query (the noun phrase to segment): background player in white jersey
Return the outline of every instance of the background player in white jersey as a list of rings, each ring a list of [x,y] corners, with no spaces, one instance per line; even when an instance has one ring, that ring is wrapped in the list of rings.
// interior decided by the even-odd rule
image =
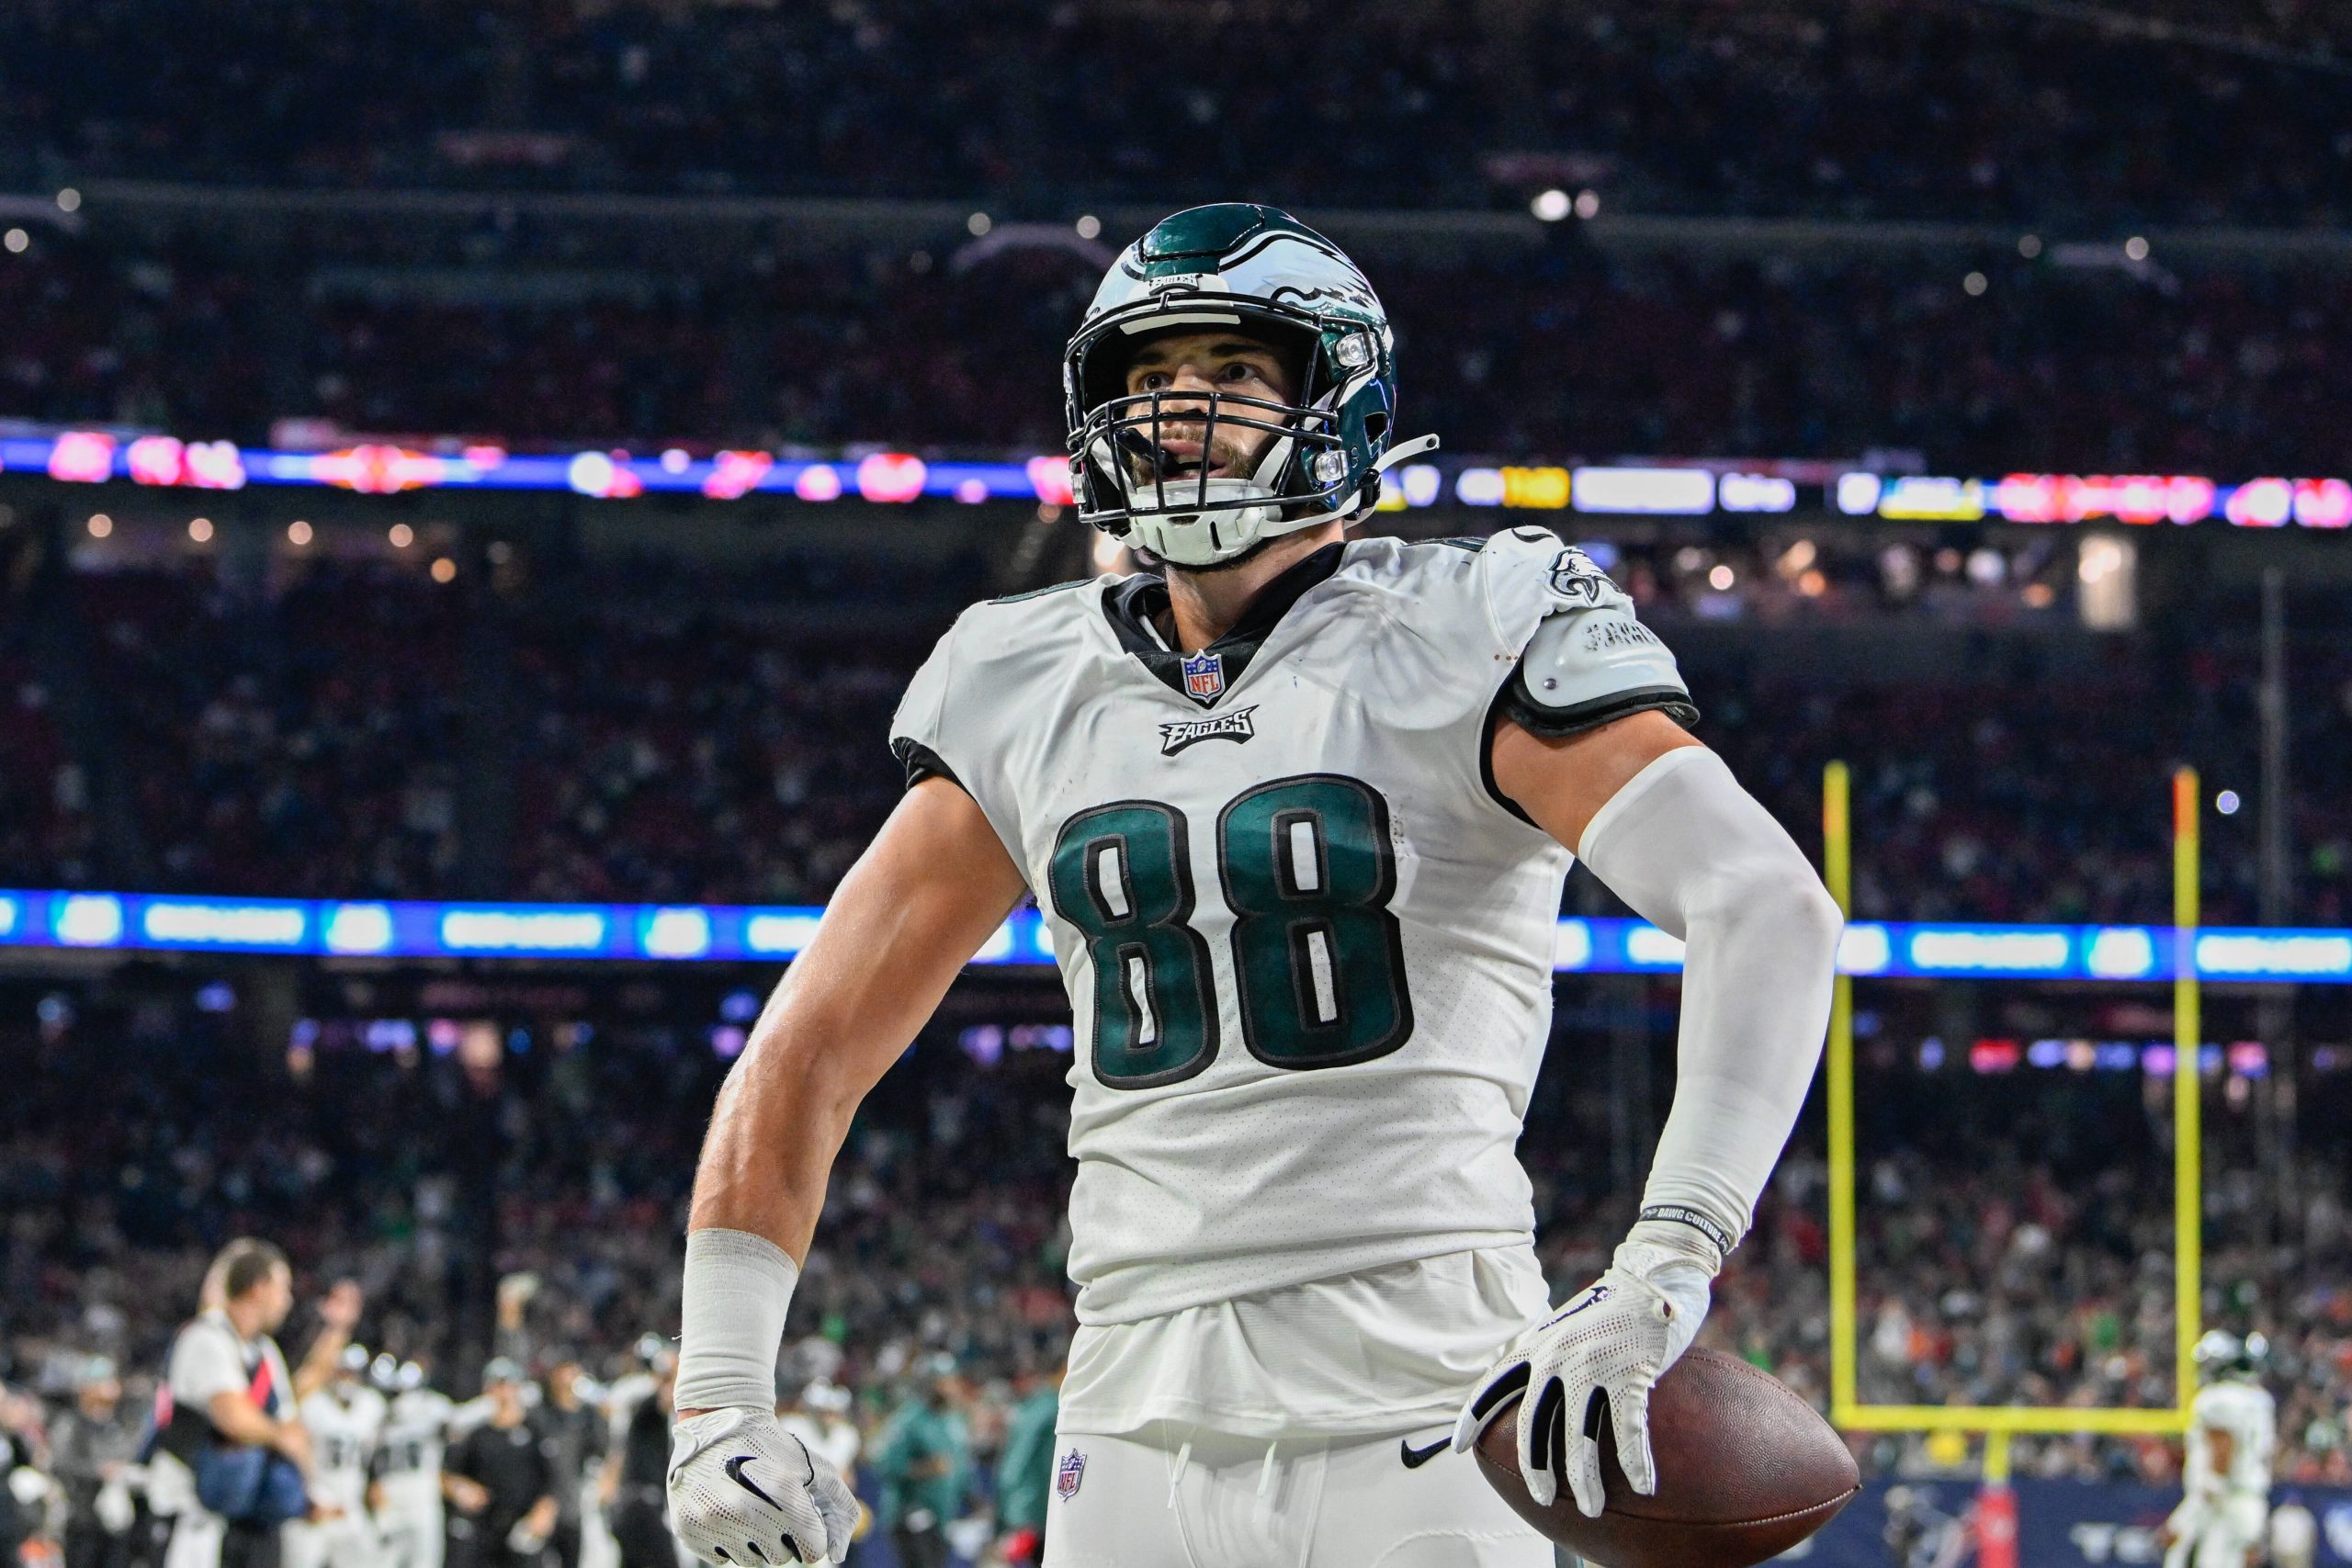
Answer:
[[[312,1441],[310,1499],[327,1517],[288,1524],[282,1546],[287,1568],[379,1568],[383,1543],[368,1501],[370,1471],[383,1427],[389,1402],[368,1383],[369,1354],[364,1346],[354,1344],[344,1348],[330,1382],[302,1398],[298,1409]]]
[[[1047,1565],[1550,1563],[1551,1554],[1459,1454],[1510,1398],[1531,1490],[1600,1508],[1595,1402],[1636,1485],[1650,1485],[1646,1392],[1689,1344],[1803,1100],[1823,1037],[1838,914],[1793,842],[1683,728],[1697,716],[1671,657],[1592,563],[1541,528],[1430,545],[1346,538],[1393,462],[1434,443],[1396,441],[1393,336],[1371,284],[1329,241],[1272,209],[1225,204],[1168,218],[1120,256],[1069,346],[1064,373],[1080,513],[1167,567],[973,607],[911,683],[892,730],[910,788],[776,993],[722,1093],[698,1174],[688,1243],[671,1495],[682,1539],[713,1562],[839,1559],[855,1501],[770,1410],[785,1312],[852,1111],[1024,890],[1037,897],[1075,1012],[1070,1272],[1080,1289],[1046,1537]],[[1555,918],[1571,854],[1687,946],[1678,1089],[1634,1226],[1607,1271],[1553,1316],[1532,1248],[1532,1193],[1513,1151],[1549,1029]]]
[[[2194,1349],[2196,1363],[2208,1381],[2194,1397],[2186,1444],[2183,1501],[2167,1520],[2165,1568],[2254,1568],[2260,1561],[2269,1511],[2268,1497],[2275,1445],[2275,1406],[2272,1395],[2256,1382],[2267,1348],[2260,1334],[2240,1337],[2217,1329],[2203,1336]]]
[[[441,1568],[446,1550],[446,1521],[442,1486],[442,1460],[456,1406],[448,1397],[426,1385],[426,1370],[415,1360],[391,1365],[390,1357],[379,1357],[375,1382],[390,1397],[377,1455],[372,1497],[384,1544],[386,1568]]]
[[[781,1429],[799,1441],[854,1489],[854,1469],[864,1443],[851,1413],[853,1401],[848,1390],[821,1379],[806,1384],[778,1416]]]

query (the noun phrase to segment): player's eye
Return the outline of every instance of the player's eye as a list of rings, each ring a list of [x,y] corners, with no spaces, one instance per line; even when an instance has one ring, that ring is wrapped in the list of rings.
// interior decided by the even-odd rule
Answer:
[[[1166,373],[1159,371],[1143,372],[1137,378],[1136,389],[1140,391],[1150,391],[1161,389],[1170,384]]]
[[[1224,366],[1220,373],[1221,378],[1229,382],[1238,382],[1259,378],[1260,372],[1257,367],[1247,362],[1236,361]]]

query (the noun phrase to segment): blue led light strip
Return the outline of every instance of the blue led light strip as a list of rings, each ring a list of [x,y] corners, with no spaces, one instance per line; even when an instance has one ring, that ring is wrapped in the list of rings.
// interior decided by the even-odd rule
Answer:
[[[254,899],[68,891],[0,891],[0,946],[89,951],[157,951],[401,958],[489,958],[657,961],[763,961],[790,959],[807,946],[822,908],[609,904],[577,905]],[[1848,927],[1840,949],[1841,968],[1858,976],[2013,978],[2156,982],[2173,978],[2170,927],[1859,922]],[[2207,928],[2198,933],[2195,953],[2201,976],[2210,981],[2352,983],[2352,929]],[[1682,944],[1645,922],[1617,919],[1566,919],[1559,921],[1554,969],[1577,973],[1667,973],[1682,967]],[[1039,914],[1026,909],[1010,918],[973,960],[977,964],[1046,966],[1054,960]]]

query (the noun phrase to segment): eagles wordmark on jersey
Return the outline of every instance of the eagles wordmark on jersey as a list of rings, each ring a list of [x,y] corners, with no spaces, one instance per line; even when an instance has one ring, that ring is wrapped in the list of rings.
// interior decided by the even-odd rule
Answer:
[[[1222,689],[1203,699],[1153,626],[1157,577],[1110,578],[972,608],[910,684],[892,732],[912,778],[946,774],[972,795],[1037,893],[1076,1016],[1072,1271],[1082,1321],[1110,1323],[1532,1235],[1531,1190],[1512,1151],[1549,1028],[1555,920],[1569,853],[1495,792],[1487,764],[1493,722],[1540,626],[1555,616],[1541,681],[1566,725],[1598,723],[1647,707],[1691,713],[1674,661],[1612,583],[1546,530],[1520,527],[1482,542],[1331,544],[1288,570],[1216,645]]]

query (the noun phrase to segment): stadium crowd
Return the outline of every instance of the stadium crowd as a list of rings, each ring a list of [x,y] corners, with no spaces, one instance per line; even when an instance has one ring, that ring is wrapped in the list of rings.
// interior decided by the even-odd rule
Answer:
[[[159,0],[30,6],[0,68],[0,167],[13,181],[140,177],[351,186],[456,185],[998,198],[1068,221],[1080,201],[1225,199],[1241,169],[1266,197],[1313,206],[1489,206],[1546,185],[1595,186],[1625,210],[2117,221],[2145,219],[2290,225],[2341,221],[2352,147],[2340,15],[2310,4],[2250,8],[2172,0],[2126,27],[2107,18],[1989,7],[1549,5],[1486,7],[1271,0],[1208,8],[1080,0],[802,6],[569,3],[489,11],[457,4],[274,4],[210,8],[201,28]],[[1213,79],[1164,71],[1168,60],[1216,60]]]
[[[1889,448],[1912,452],[1937,472],[2332,473],[2342,467],[2329,376],[2352,352],[2352,301],[2341,273],[2279,263],[2015,254],[1702,260],[1592,249],[1570,236],[1538,252],[1382,265],[1374,273],[1398,333],[1406,425],[1442,433],[1449,450],[1524,460],[1642,456],[1846,458]],[[287,261],[225,254],[194,243],[159,250],[43,238],[23,256],[0,256],[0,304],[13,328],[0,353],[0,418],[133,425],[261,445],[287,420],[340,432],[470,437],[515,445],[777,448],[868,443],[922,450],[1059,451],[1065,437],[1057,357],[1108,258],[1050,246],[989,250],[957,233],[933,250],[865,252],[680,276],[650,299],[637,273],[604,290],[548,298],[527,266],[481,268],[452,295],[391,293],[379,267],[362,289]]]
[[[32,608],[0,637],[0,723],[21,739],[0,779],[0,886],[141,887],[216,895],[820,903],[889,809],[900,783],[882,740],[899,692],[982,573],[958,554],[918,567],[795,555],[763,573],[662,557],[481,569],[475,583],[438,584],[412,559],[281,561],[275,578],[236,588],[225,562],[170,550],[70,574],[61,656],[34,657]],[[1595,546],[1681,658],[1703,714],[1700,731],[1804,842],[1816,831],[1822,764],[1841,758],[1856,769],[1857,912],[1872,919],[2161,921],[2171,907],[2166,776],[2188,761],[2245,804],[2208,829],[2206,918],[2222,925],[2258,920],[2256,656],[2248,646],[2177,636],[2170,620],[2099,652],[2041,653],[2030,626],[2066,615],[2050,583],[2072,566],[2041,542],[1998,547],[1843,546],[1827,536]],[[1871,626],[1963,637],[1971,668],[1997,658],[2004,680],[1989,685],[1937,662],[1858,680],[1844,655],[1757,660],[1748,629]],[[2300,790],[2290,827],[2291,920],[2319,926],[2352,921],[2352,805],[2338,791]],[[2331,778],[2351,764],[2352,661],[2331,638],[2296,643],[2289,752],[2301,777]],[[847,641],[823,615],[871,612],[889,634]],[[1577,912],[1616,912],[1604,892],[1578,873],[1569,897]]]
[[[643,1335],[675,1327],[677,1253],[695,1142],[725,1059],[702,1030],[639,1022],[594,1031],[527,1025],[501,1050],[332,1031],[286,1055],[266,1051],[249,998],[107,1006],[57,992],[36,1032],[9,1025],[0,1053],[30,1098],[0,1137],[0,1417],[25,1464],[64,1483],[59,1515],[91,1505],[70,1464],[98,1421],[104,1454],[131,1453],[153,1381],[220,1241],[241,1233],[277,1237],[293,1258],[306,1302],[343,1279],[364,1291],[359,1337],[458,1397],[475,1393],[489,1356],[510,1357],[555,1393],[582,1368],[590,1404],[646,1395],[662,1363]],[[864,1444],[865,1488],[888,1532],[919,1475],[894,1472],[896,1434],[909,1423],[946,1424],[961,1451],[942,1506],[968,1561],[1008,1518],[1007,1431],[1058,1357],[1071,1323],[1063,1273],[1067,1057],[1050,1047],[979,1053],[936,1027],[862,1113],[840,1164],[796,1310],[783,1395],[823,1410],[839,1388]],[[2170,1400],[2171,1286],[2157,1101],[2095,1078],[2036,1085],[2031,1113],[1928,1075],[1872,1085],[1871,1122],[1901,1150],[1867,1162],[1862,1201],[1862,1393],[1877,1401],[2151,1404]],[[2217,1172],[2208,1213],[2210,1314],[2271,1336],[2284,1482],[2352,1483],[2352,1224],[2341,1201],[2340,1147],[2311,1149],[2297,1228],[2279,1235],[2250,1171]],[[1827,1389],[1823,1166],[1806,1128],[1718,1288],[1705,1341],[1750,1359],[1817,1400]],[[1589,1059],[1572,1024],[1562,1028],[1523,1152],[1536,1179],[1543,1258],[1556,1292],[1597,1271],[1633,1202],[1572,1122],[1594,1113]],[[2020,1450],[2024,1473],[2172,1479],[2178,1458],[2165,1443],[2048,1439]],[[1957,1472],[1966,1459],[1927,1442],[1867,1439],[1861,1458],[1878,1474]],[[36,1497],[18,1521],[62,1529]],[[289,1351],[312,1332],[307,1313],[287,1326]]]

